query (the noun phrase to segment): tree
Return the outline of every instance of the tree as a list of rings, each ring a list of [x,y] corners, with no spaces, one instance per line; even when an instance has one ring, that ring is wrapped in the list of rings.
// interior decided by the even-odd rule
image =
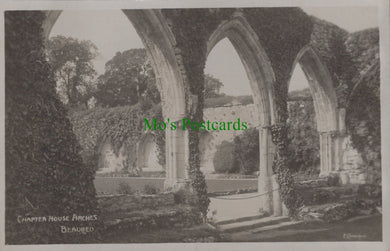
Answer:
[[[223,83],[218,79],[208,74],[205,75],[205,80],[204,97],[205,99],[209,98],[213,98],[222,96],[224,95],[220,94],[220,90],[223,86]]]
[[[316,125],[314,104],[313,101],[308,99],[306,95],[311,95],[305,90],[297,92],[296,98],[292,101],[290,101],[288,107],[289,117],[287,125],[289,145],[288,143],[289,166],[292,171],[296,172],[301,171],[310,174],[319,174],[320,155],[319,148],[320,150],[319,137]]]
[[[234,156],[238,163],[239,169],[241,174],[251,174],[259,169],[259,133],[258,129],[254,128],[250,128],[242,134],[234,138],[234,145],[235,149]]]
[[[98,78],[98,89],[96,93],[97,104],[106,107],[111,107],[129,105],[133,105],[143,100],[157,104],[160,102],[160,95],[157,89],[155,76],[149,60],[148,60],[145,49],[132,49],[122,52],[117,52],[115,56],[105,64],[105,73]]]
[[[48,56],[50,64],[54,72],[57,84],[56,89],[61,101],[69,106],[73,108],[81,105],[86,106],[95,88],[95,78],[97,74],[91,61],[98,55],[97,47],[91,41],[85,40],[80,41],[74,38],[61,36],[55,36],[49,40],[47,48],[48,48]]]
[[[217,146],[217,150],[214,156],[213,161],[214,168],[216,173],[236,173],[239,171],[237,161],[235,157],[235,144],[231,142],[225,141],[224,141],[219,145]]]

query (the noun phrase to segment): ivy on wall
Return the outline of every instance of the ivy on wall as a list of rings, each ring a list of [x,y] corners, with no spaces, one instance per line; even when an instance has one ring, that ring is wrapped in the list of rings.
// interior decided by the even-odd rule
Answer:
[[[5,118],[6,194],[6,221],[5,226],[6,244],[59,243],[80,243],[92,241],[97,237],[98,228],[95,224],[96,233],[86,236],[76,233],[64,234],[60,233],[60,225],[69,226],[71,222],[53,223],[41,223],[21,224],[17,222],[17,216],[56,216],[77,214],[82,215],[98,214],[93,181],[95,170],[85,167],[79,154],[80,148],[69,121],[66,117],[67,112],[58,98],[55,91],[55,82],[46,59],[41,25],[46,15],[42,12],[36,11],[6,11],[5,16],[5,108],[6,114]],[[84,226],[90,226],[94,224],[87,222]]]
[[[195,114],[187,114],[192,121],[203,121],[204,85],[205,81],[203,72],[206,60],[206,52],[207,48],[206,43],[208,38],[222,20],[229,18],[234,11],[233,9],[163,9],[162,12],[170,24],[177,43],[176,47],[180,49],[181,55],[183,59],[183,65],[178,67],[184,67],[186,71],[186,84],[189,88],[190,93],[197,96],[198,100]],[[205,218],[210,201],[207,195],[207,187],[204,175],[200,170],[199,141],[199,132],[190,130],[189,133],[189,160],[191,185],[198,198],[198,206]]]
[[[118,157],[122,148],[124,149],[128,160],[127,167],[129,172],[134,173],[138,172],[136,160],[136,146],[145,134],[144,127],[144,118],[155,118],[159,121],[162,121],[162,110],[160,105],[156,105],[150,108],[139,103],[132,106],[122,106],[110,108],[96,108],[83,111],[76,111],[69,115],[75,133],[82,147],[81,155],[86,163],[92,166],[96,169],[98,165],[97,161],[100,154],[101,148],[105,143],[110,143],[113,148],[114,152]],[[165,135],[164,131],[157,130],[152,132],[155,136],[156,143],[158,148],[159,163],[165,166]]]
[[[276,153],[272,168],[277,177],[277,181],[280,187],[280,193],[282,200],[289,211],[289,215],[295,216],[299,208],[302,204],[302,199],[296,192],[294,188],[295,187],[293,178],[290,170],[287,165],[288,164],[287,133],[287,128],[285,124],[276,124],[271,126],[271,130],[272,140],[276,147]]]
[[[313,24],[313,31],[311,36],[310,45],[317,52],[321,59],[322,63],[324,63],[328,70],[332,79],[333,85],[336,91],[338,105],[341,107],[345,107],[346,97],[351,90],[352,83],[351,80],[356,73],[356,69],[354,67],[351,56],[346,47],[345,42],[348,37],[348,32],[333,24],[315,17],[311,15],[311,19]]]
[[[288,111],[287,107],[288,93],[287,85],[295,58],[304,45],[309,42],[313,24],[302,10],[298,8],[263,8],[259,9],[244,9],[245,16],[256,32],[270,60],[275,76],[275,84],[274,86],[275,100],[278,118],[276,123],[271,126],[271,130],[272,140],[276,147],[276,152],[273,164],[273,171],[276,175],[280,189],[280,193],[282,200],[292,216],[296,214],[302,200],[294,190],[294,181],[288,166],[288,148],[287,125]]]
[[[298,8],[249,8],[247,9],[200,9],[166,10],[162,11],[171,27],[177,43],[176,47],[180,49],[184,67],[186,71],[186,80],[191,94],[195,95],[199,98],[195,114],[190,114],[193,120],[200,121],[203,117],[203,108],[204,68],[206,60],[206,54],[207,40],[220,23],[231,18],[235,11],[241,11],[257,34],[269,57],[276,76],[275,92],[279,123],[284,127],[288,116],[287,105],[287,82],[292,66],[297,54],[303,46],[309,42],[312,29],[312,24],[308,16]],[[199,204],[203,207],[201,211],[206,212],[208,203],[206,187],[203,176],[199,169],[199,152],[198,148],[199,138],[198,132],[190,131],[190,171],[194,187],[198,195],[204,202]],[[286,165],[287,152],[278,146],[278,151],[275,170],[280,178],[282,190],[286,189],[285,194],[293,194],[293,188],[292,179]],[[287,137],[283,138],[276,129],[274,141],[280,145],[287,145]],[[289,210],[294,213],[294,207]],[[282,199],[288,199],[285,195]],[[293,203],[285,203],[289,205]]]
[[[288,92],[287,87],[294,60],[303,46],[309,43],[313,25],[310,19],[301,9],[297,8],[249,8],[244,10],[245,16],[258,36],[260,41],[266,52],[270,61],[276,80],[274,87],[275,95],[275,100],[279,123],[285,123],[288,116],[287,105],[287,96]]]
[[[350,35],[346,43],[349,52],[356,68],[357,72],[352,80],[353,88],[349,96],[346,112],[346,123],[348,132],[351,136],[353,146],[360,152],[369,172],[374,175],[374,180],[375,184],[381,184],[381,139],[380,106],[380,71],[379,48],[379,30],[375,28],[357,32]]]
[[[79,153],[82,151],[72,131],[71,122],[65,117],[67,112],[55,94],[55,83],[46,60],[41,26],[45,17],[44,13],[36,11],[11,11],[5,13],[5,70],[6,115],[5,119],[6,151],[6,244],[80,242],[91,241],[83,235],[60,235],[57,224],[32,226],[18,224],[15,220],[18,215],[42,215],[93,214],[97,213],[97,208],[93,184],[94,168],[84,165]],[[291,214],[295,213],[300,201],[293,189],[293,181],[287,165],[287,134],[286,130],[287,110],[287,83],[295,57],[303,46],[313,41],[313,22],[298,8],[252,8],[240,10],[256,32],[269,58],[275,74],[276,82],[274,88],[278,120],[271,128],[273,141],[278,148],[273,166],[280,185],[282,198]],[[232,17],[236,9],[183,9],[179,10],[161,10],[169,21],[181,55],[186,73],[185,79],[188,92],[198,97],[196,113],[187,114],[191,120],[201,121],[203,117],[204,69],[206,58],[206,43],[208,38],[221,22]],[[371,66],[350,101],[349,109],[358,105],[366,93],[370,93],[370,98],[363,98],[370,103],[361,115],[362,110],[347,110],[347,116],[357,116],[350,129],[355,145],[364,145],[369,140],[367,145],[375,149],[375,160],[380,159],[379,87],[379,62]],[[135,127],[146,116],[142,107],[133,107],[113,112],[107,111],[97,115],[105,121],[100,128],[104,137],[96,136],[96,140],[109,140],[114,143],[116,149],[123,143],[129,144],[134,143],[139,134],[135,133],[126,122],[136,122]],[[209,204],[204,176],[199,169],[199,132],[189,131],[190,147],[190,168],[191,184],[199,199],[199,208],[205,215]],[[329,51],[339,51],[330,55],[329,62],[336,62],[336,68],[328,67],[334,79],[343,80],[342,58],[344,38],[336,33],[331,35],[335,40]],[[367,129],[369,134],[361,134],[359,128]],[[323,39],[320,34],[317,40],[319,45]],[[351,76],[343,76],[347,81],[351,81]],[[346,69],[353,73],[352,65]],[[327,55],[324,50],[321,56]],[[82,125],[85,130],[88,124]],[[366,152],[366,148],[359,151]]]
[[[309,99],[304,97],[302,98],[297,98],[293,101],[288,101],[289,117],[287,125],[288,131],[288,152],[289,156],[288,163],[290,169],[294,172],[303,172],[309,175],[313,174],[318,175],[320,171],[319,164],[320,166],[320,153],[319,134],[317,130],[315,116],[316,116],[313,101],[310,96]]]

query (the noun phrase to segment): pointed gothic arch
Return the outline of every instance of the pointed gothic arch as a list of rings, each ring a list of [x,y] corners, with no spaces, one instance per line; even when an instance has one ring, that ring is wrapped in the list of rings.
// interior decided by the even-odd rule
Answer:
[[[275,147],[271,139],[270,126],[278,122],[277,110],[275,108],[274,88],[275,76],[269,59],[257,35],[245,18],[238,13],[233,19],[221,23],[208,39],[206,57],[217,43],[224,38],[228,38],[238,54],[243,64],[249,80],[253,95],[253,99],[258,112],[259,120],[259,133],[260,159],[258,192],[265,195],[260,197],[260,206],[262,210],[270,214],[277,215],[281,215],[284,213],[278,189],[278,185],[272,170],[275,151]]]
[[[342,138],[339,136],[343,133],[345,126],[344,109],[339,109],[338,104],[337,97],[332,78],[327,68],[316,51],[312,46],[308,45],[301,49],[294,62],[290,75],[290,79],[297,64],[299,63],[308,81],[310,89],[313,99],[316,116],[317,131],[319,132],[320,142],[320,176],[327,176],[334,172],[338,171],[341,167],[342,158],[340,148],[341,150]]]

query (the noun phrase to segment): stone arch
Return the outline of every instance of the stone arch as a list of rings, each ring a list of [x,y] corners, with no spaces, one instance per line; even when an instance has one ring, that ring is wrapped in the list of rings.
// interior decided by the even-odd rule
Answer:
[[[335,172],[341,168],[340,165],[342,158],[340,155],[340,150],[342,141],[340,135],[344,133],[345,127],[345,110],[339,108],[336,93],[330,73],[317,52],[309,44],[301,49],[294,61],[290,75],[290,80],[297,64],[299,63],[308,81],[313,100],[316,116],[317,129],[320,135],[320,176],[327,176]]]
[[[162,14],[157,10],[122,10],[124,14],[129,20],[136,30],[144,45],[156,76],[157,85],[160,92],[162,100],[164,117],[169,117],[174,120],[180,120],[185,114],[185,94],[184,81],[177,62],[178,56],[174,50],[176,43],[174,36],[170,31]],[[42,26],[43,30],[43,34],[47,40],[51,31],[62,11],[46,11],[47,18],[44,21]]]
[[[137,167],[144,172],[153,171],[163,171],[162,166],[158,163],[151,163],[151,161],[150,157],[154,155],[156,152],[156,145],[154,136],[151,134],[146,134],[137,145]]]
[[[249,80],[253,95],[254,102],[257,109],[260,123],[259,127],[260,165],[258,193],[263,194],[260,198],[260,206],[262,210],[270,214],[279,215],[283,213],[281,201],[277,183],[272,168],[275,152],[275,147],[271,139],[270,126],[279,122],[275,105],[274,90],[275,76],[269,59],[257,35],[245,18],[241,14],[236,13],[234,18],[228,21],[222,22],[211,35],[208,40],[206,57],[217,43],[224,38],[228,38],[237,52],[246,71]]]
[[[163,114],[164,118],[170,118],[170,121],[179,121],[185,116],[187,108],[185,99],[187,95],[184,78],[178,62],[181,62],[181,56],[175,52],[176,44],[175,38],[160,10],[122,10],[134,27],[141,39],[144,45],[156,76],[156,83],[161,95]],[[180,130],[174,131],[166,130],[166,172],[165,189],[167,190],[180,188],[188,179],[188,158],[185,157],[188,152],[188,137],[187,133]],[[43,34],[47,40],[51,30],[60,15],[62,11],[46,11],[46,18],[42,24]]]
[[[260,125],[267,126],[277,123],[276,111],[274,101],[274,95],[273,86],[275,82],[275,78],[270,61],[256,34],[244,17],[238,14],[236,17],[219,25],[209,38],[207,44],[207,49],[206,58],[217,43],[224,38],[228,38],[237,52],[243,64],[249,79],[254,98],[254,102],[259,111]]]
[[[297,64],[299,63],[309,83],[309,86],[313,97],[314,105],[317,116],[316,115],[317,123],[317,128],[319,132],[336,131],[338,127],[337,106],[337,99],[336,92],[333,86],[333,82],[330,74],[328,70],[321,60],[319,56],[311,46],[305,46],[298,54],[294,62],[290,75],[290,79]]]

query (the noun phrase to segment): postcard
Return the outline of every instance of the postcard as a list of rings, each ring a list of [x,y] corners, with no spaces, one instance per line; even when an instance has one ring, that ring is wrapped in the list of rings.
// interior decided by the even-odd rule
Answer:
[[[3,44],[2,61],[4,109],[2,113],[3,128],[2,175],[5,181],[1,194],[3,201],[2,246],[3,250],[100,249],[205,250],[216,249],[329,250],[390,250],[388,224],[389,194],[388,148],[388,96],[390,35],[389,2],[379,1],[214,1],[210,2],[198,1],[16,1],[1,3]]]

